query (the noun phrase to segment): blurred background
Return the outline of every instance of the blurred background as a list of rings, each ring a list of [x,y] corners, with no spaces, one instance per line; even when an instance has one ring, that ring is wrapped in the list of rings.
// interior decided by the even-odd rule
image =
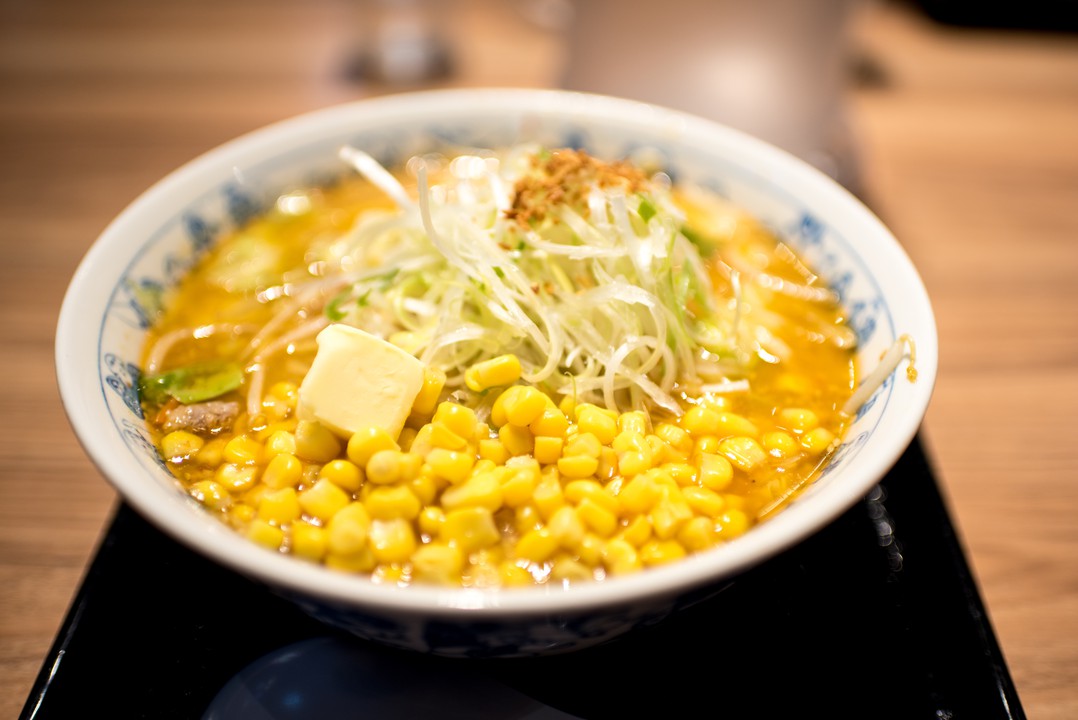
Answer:
[[[59,404],[52,368],[52,337],[63,292],[79,260],[111,218],[152,183],[201,152],[262,125],[337,102],[416,89],[457,86],[560,87],[622,95],[702,114],[768,140],[818,166],[863,198],[904,244],[926,281],[940,324],[942,368],[923,436],[1027,713],[1047,720],[1078,717],[1078,485],[1072,445],[1078,425],[1078,289],[1078,35],[1067,2],[982,3],[941,0],[662,0],[191,0],[177,4],[129,0],[0,0],[0,376],[7,379],[0,401],[0,711],[14,717],[24,702],[110,516],[115,497],[79,448]]]

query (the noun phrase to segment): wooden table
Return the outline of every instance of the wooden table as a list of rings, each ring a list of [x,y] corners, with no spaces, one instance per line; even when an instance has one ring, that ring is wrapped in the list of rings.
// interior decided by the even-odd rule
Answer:
[[[864,75],[875,81],[850,87],[852,118],[867,198],[912,254],[935,303],[941,336],[941,369],[924,436],[1027,714],[1042,720],[1078,718],[1078,466],[1072,453],[1078,417],[1078,46],[1073,36],[1039,36],[938,27],[905,6],[877,2],[862,6],[853,29]],[[345,66],[355,47],[363,5],[337,0],[304,3],[206,0],[166,4],[113,0],[87,2],[0,3],[0,376],[7,378],[0,416],[0,714],[13,717],[21,709],[117,498],[81,451],[65,419],[56,391],[52,363],[54,325],[66,283],[82,255],[109,220],[146,187],[184,161],[243,132],[306,110],[398,89],[349,77]],[[455,73],[440,85],[556,86],[565,50],[557,32],[523,21],[518,3],[460,0],[444,18],[451,38],[468,37],[470,42],[454,46]]]

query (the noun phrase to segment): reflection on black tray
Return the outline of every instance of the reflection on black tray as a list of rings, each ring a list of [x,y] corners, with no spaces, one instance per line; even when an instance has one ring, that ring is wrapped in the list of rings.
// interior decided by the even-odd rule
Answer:
[[[81,718],[89,709],[108,709],[109,717],[232,719],[335,718],[675,718],[701,713],[718,717],[937,718],[1025,718],[1020,703],[919,441],[915,442],[879,487],[834,523],[795,548],[742,575],[719,595],[656,625],[595,648],[555,657],[503,660],[454,660],[393,651],[337,634],[260,587],[193,554],[158,532],[127,507],[121,505],[26,703],[22,718]]]

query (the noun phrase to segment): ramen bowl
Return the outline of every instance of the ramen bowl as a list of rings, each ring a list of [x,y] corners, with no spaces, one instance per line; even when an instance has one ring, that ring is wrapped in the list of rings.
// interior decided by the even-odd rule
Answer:
[[[527,656],[571,651],[608,641],[716,594],[743,572],[807,539],[856,503],[880,481],[912,441],[926,412],[936,375],[937,338],[932,309],[918,273],[896,239],[866,207],[831,179],[785,152],[735,130],[676,111],[617,98],[548,90],[479,89],[420,92],[363,100],[310,113],[254,131],[191,161],[154,185],[122,211],[96,241],[74,274],[60,313],[56,341],[56,369],[61,396],[72,427],[88,455],[126,503],[176,541],[287,598],[327,624],[390,646],[446,656],[479,657]],[[731,541],[671,563],[593,582],[500,589],[414,585],[404,587],[330,569],[258,546],[212,516],[182,488],[158,456],[138,399],[139,366],[155,303],[227,229],[238,227],[293,187],[317,185],[341,175],[340,147],[358,147],[387,166],[448,146],[504,147],[524,142],[585,149],[602,158],[648,155],[675,180],[700,184],[745,209],[771,228],[838,292],[858,340],[858,362],[869,370],[904,336],[915,340],[917,378],[910,382],[902,364],[865,401],[817,480],[778,514]]]

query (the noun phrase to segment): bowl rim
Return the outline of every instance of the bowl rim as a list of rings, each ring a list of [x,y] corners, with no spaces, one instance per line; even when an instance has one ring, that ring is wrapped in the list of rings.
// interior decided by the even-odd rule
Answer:
[[[532,616],[634,603],[657,597],[677,595],[722,581],[801,542],[848,510],[886,474],[913,440],[927,410],[937,376],[938,336],[934,315],[924,284],[904,248],[871,210],[826,174],[791,154],[749,134],[705,118],[640,101],[568,90],[494,87],[412,91],[359,99],[306,112],[255,129],[209,150],[173,170],[137,196],[102,231],[76,268],[62,302],[56,329],[55,370],[62,403],[76,437],[95,466],[128,503],[161,530],[210,559],[279,590],[345,606],[401,613],[433,613],[451,617],[481,612],[493,616]],[[782,173],[783,184],[799,186],[799,198],[806,207],[836,207],[875,240],[901,274],[910,295],[903,299],[917,306],[921,325],[917,342],[918,383],[912,388],[912,408],[885,451],[872,456],[850,493],[821,496],[810,512],[797,512],[797,503],[738,539],[712,550],[641,572],[565,588],[545,586],[493,590],[419,586],[397,587],[334,571],[260,548],[205,512],[212,525],[198,520],[182,492],[170,501],[162,484],[132,476],[130,467],[110,452],[107,424],[100,421],[107,404],[85,386],[93,373],[86,372],[86,309],[108,309],[100,302],[103,290],[94,286],[99,269],[115,259],[115,249],[137,218],[153,205],[169,205],[172,195],[198,187],[199,177],[263,152],[283,139],[364,117],[385,120],[446,107],[468,108],[468,112],[526,111],[594,120],[617,117],[617,122],[651,128],[657,124],[689,137],[706,136],[759,162],[761,173]]]

